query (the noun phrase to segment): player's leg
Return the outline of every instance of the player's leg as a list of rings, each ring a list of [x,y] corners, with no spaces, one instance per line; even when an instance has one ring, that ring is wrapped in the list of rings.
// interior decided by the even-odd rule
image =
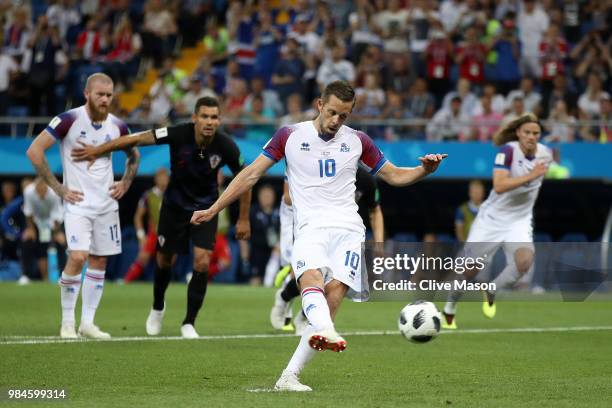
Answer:
[[[38,241],[36,245],[36,255],[38,267],[42,281],[47,281],[48,277],[48,252],[49,242],[42,242]]]
[[[293,331],[293,326],[291,323],[292,305],[295,298],[299,296],[300,292],[296,281],[292,273],[290,264],[281,269],[288,269],[289,273],[285,275],[285,279],[281,287],[275,292],[275,301],[270,313],[270,322],[275,329],[288,330]],[[304,312],[300,311],[300,315]]]
[[[93,222],[87,217],[77,215],[69,213],[65,213],[65,221],[64,225],[68,248],[68,255],[66,263],[59,280],[61,297],[62,315],[62,322],[60,334],[62,338],[78,338],[75,328],[75,309],[81,286],[81,272],[87,260],[91,243],[93,227]]]
[[[99,305],[103,292],[104,286],[107,257],[121,253],[121,231],[118,211],[112,211],[107,213],[99,215],[93,219],[93,227],[92,240],[88,266],[83,284],[82,297],[82,313],[79,331],[81,335],[92,338],[106,339],[111,337],[109,334],[101,331],[94,323],[95,315]]]
[[[187,293],[187,309],[185,318],[182,323],[181,332],[182,336],[186,338],[197,338],[198,334],[194,327],[197,315],[203,304],[207,289],[209,265],[211,256],[215,243],[218,221],[218,217],[214,217],[211,221],[197,226],[190,225],[190,233],[194,248],[194,260],[192,277],[188,284]],[[188,223],[192,213],[186,213],[186,220]]]
[[[165,293],[172,276],[172,268],[177,258],[177,254],[159,248],[156,255],[156,261],[154,273],[153,296],[153,304],[146,321],[145,327],[147,335],[157,335],[161,332],[164,313],[165,313]]]
[[[139,278],[144,271],[144,269],[152,257],[154,257],[156,252],[157,236],[153,229],[150,229],[145,241],[138,254],[136,259],[129,268],[124,278],[124,282],[127,283],[131,282]]]

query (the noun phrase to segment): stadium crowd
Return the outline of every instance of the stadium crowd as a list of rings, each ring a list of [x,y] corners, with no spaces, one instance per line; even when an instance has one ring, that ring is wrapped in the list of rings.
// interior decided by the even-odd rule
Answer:
[[[356,87],[358,96],[352,120],[370,121],[364,128],[374,138],[389,140],[408,139],[439,141],[489,141],[496,128],[529,110],[548,120],[546,141],[611,141],[610,123],[611,105],[609,90],[612,65],[610,26],[612,8],[608,2],[593,0],[357,0],[318,1],[308,0],[238,1],[220,0],[163,1],[91,0],[82,2],[33,0],[24,2],[0,1],[3,28],[0,62],[0,116],[50,116],[83,102],[82,84],[90,73],[102,71],[113,77],[118,91],[129,90],[135,79],[152,66],[158,67],[158,79],[133,112],[121,111],[117,102],[115,112],[129,121],[158,123],[187,116],[198,96],[215,95],[222,100],[224,115],[234,136],[265,142],[275,126],[313,116],[312,103],[326,83],[345,78]],[[182,47],[204,43],[205,52],[196,71],[188,74],[174,65]]]

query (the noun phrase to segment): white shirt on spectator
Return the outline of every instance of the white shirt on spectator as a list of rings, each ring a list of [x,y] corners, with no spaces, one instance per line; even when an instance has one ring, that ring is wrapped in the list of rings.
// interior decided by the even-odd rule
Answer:
[[[32,183],[25,188],[24,197],[23,212],[26,217],[32,217],[35,224],[38,230],[39,238],[41,242],[50,242],[51,231],[54,227],[55,223],[61,223],[63,220],[63,209],[61,199],[52,189],[48,188],[44,197],[40,197],[36,190],[36,183]]]
[[[531,14],[525,12],[524,7],[520,12],[518,16],[519,38],[521,42],[523,56],[530,56],[534,57],[539,56],[539,46],[544,34],[548,29],[549,25],[549,18],[545,11],[537,5]]]
[[[579,97],[578,104],[579,109],[586,114],[590,116],[598,115],[600,112],[600,101],[602,97],[609,96],[608,92],[602,91],[593,99],[590,99],[588,89]]]
[[[494,112],[503,114],[506,107],[506,101],[504,97],[500,94],[496,94],[492,99],[491,104],[492,111]],[[475,105],[472,111],[471,116],[475,116],[483,114],[483,110],[481,101],[479,100]]]
[[[536,107],[540,104],[542,97],[538,92],[533,91],[526,95],[522,90],[518,89],[512,91],[507,95],[505,103],[505,110],[511,109],[513,101],[518,97],[523,99],[524,103],[525,110],[528,112],[533,112]]]
[[[469,129],[468,125],[470,121],[470,117],[461,110],[459,115],[455,116],[450,108],[441,108],[433,117],[426,127],[427,139],[431,141],[457,140],[469,133]]]
[[[440,8],[440,19],[446,32],[452,32],[455,28],[462,14],[467,10],[467,6],[464,2],[458,3],[453,0],[446,0],[441,3]]]
[[[0,54],[0,92],[4,92],[8,90],[9,85],[10,73],[18,71],[18,66],[12,57],[4,54]]]
[[[321,86],[325,86],[333,81],[342,80],[350,82],[355,81],[355,69],[353,63],[347,60],[343,60],[335,62],[331,59],[327,59],[320,65],[317,75],[317,83]]]

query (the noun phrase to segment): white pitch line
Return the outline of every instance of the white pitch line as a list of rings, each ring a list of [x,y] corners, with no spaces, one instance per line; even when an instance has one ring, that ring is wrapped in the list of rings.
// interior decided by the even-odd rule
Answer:
[[[58,336],[0,336],[0,345],[55,344],[60,344],[69,343],[78,344],[96,342],[127,342],[150,341],[190,341],[178,336],[157,336],[114,337],[108,340],[76,339],[63,339]],[[507,333],[533,333],[556,332],[589,331],[605,331],[612,330],[612,326],[572,326],[570,327],[547,327],[535,328],[531,327],[521,328],[489,328],[473,329],[443,330],[440,334],[484,334]],[[284,338],[297,337],[293,334],[249,334],[227,335],[200,336],[197,340],[230,340]],[[352,332],[341,332],[345,336],[365,336],[398,335],[398,331],[356,331]]]

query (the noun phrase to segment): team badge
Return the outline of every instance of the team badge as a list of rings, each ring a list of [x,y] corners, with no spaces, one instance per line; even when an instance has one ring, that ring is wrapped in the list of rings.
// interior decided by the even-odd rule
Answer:
[[[158,242],[161,248],[162,246],[163,248],[165,241],[165,237],[163,235],[159,235],[158,238]]]
[[[221,157],[220,156],[215,154],[216,155],[211,155],[209,159],[210,165],[213,169],[217,167],[221,161]]]
[[[350,152],[350,147],[345,143],[341,143],[340,152]]]

